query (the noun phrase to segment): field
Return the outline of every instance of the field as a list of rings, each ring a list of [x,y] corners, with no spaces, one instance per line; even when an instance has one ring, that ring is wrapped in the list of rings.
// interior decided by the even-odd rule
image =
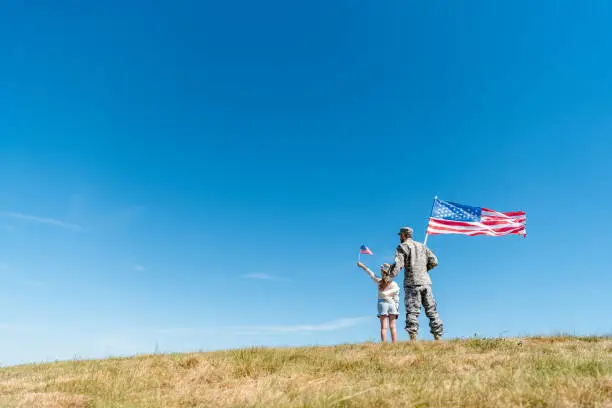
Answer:
[[[285,407],[603,407],[612,407],[612,337],[567,337],[566,336],[516,339],[475,339],[432,342],[400,343],[396,345],[372,344],[276,349],[257,348],[204,353],[157,355],[19,366],[0,369],[0,406],[5,407]]]

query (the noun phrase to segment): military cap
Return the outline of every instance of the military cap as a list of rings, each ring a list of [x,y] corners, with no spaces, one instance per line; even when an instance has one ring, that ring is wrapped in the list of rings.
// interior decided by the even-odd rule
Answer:
[[[398,235],[403,234],[410,236],[412,236],[413,232],[413,229],[409,227],[401,227],[399,232]]]

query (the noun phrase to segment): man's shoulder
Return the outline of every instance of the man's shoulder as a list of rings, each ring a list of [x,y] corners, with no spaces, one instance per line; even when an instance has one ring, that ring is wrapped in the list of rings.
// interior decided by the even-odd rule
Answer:
[[[426,248],[425,244],[419,242],[412,239],[409,239],[405,241],[398,245],[397,249],[400,250],[400,249],[405,250],[411,248],[409,247],[414,247],[417,249]]]
[[[424,251],[428,250],[428,247],[423,243],[416,241],[413,240],[412,243],[414,245],[415,249]]]
[[[409,240],[405,240],[407,241],[404,241],[399,244],[398,245],[396,249],[400,251],[405,252],[408,250],[409,250],[411,243],[415,241]]]

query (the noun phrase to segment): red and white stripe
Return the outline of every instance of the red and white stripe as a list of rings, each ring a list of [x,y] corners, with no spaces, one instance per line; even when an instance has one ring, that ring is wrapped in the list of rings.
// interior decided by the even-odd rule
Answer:
[[[434,218],[430,218],[428,226],[427,233],[431,235],[448,234],[461,234],[471,236],[481,235],[496,236],[501,236],[515,234],[526,236],[526,214],[524,211],[506,212],[499,212],[482,207],[481,222],[471,222],[453,221]]]

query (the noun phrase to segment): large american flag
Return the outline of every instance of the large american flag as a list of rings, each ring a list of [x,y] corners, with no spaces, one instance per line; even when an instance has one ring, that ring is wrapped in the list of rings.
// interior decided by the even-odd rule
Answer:
[[[526,236],[526,211],[502,212],[480,207],[474,207],[435,199],[431,215],[428,226],[427,233],[431,235],[444,234],[460,234],[472,236],[480,235],[499,236],[514,234]]]

